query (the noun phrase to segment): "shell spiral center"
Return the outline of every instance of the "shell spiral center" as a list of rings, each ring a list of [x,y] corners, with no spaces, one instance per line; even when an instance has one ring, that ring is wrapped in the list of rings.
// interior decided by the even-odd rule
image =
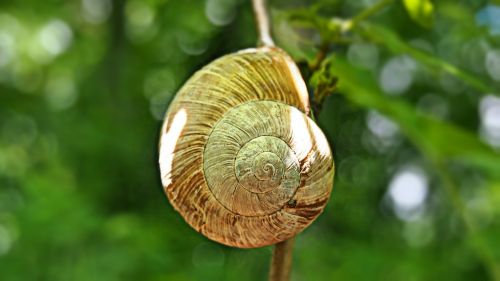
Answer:
[[[284,207],[288,201],[292,199],[301,182],[301,169],[300,162],[290,143],[293,135],[288,129],[291,113],[299,111],[287,105],[278,102],[268,101],[257,101],[246,103],[231,109],[223,116],[215,126],[209,137],[204,150],[204,173],[207,184],[215,198],[227,209],[237,215],[250,216],[257,216],[275,213]]]
[[[287,189],[293,189],[297,187],[300,181],[300,173],[297,159],[294,153],[284,141],[276,137],[270,136],[260,136],[248,142],[241,148],[236,157],[235,164],[235,174],[240,184],[247,190],[254,193],[265,193],[281,186]]]

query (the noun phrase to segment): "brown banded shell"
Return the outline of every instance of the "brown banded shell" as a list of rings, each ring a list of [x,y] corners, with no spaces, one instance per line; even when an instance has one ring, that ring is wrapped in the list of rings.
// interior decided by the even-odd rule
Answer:
[[[315,123],[307,116],[309,109],[307,90],[296,66],[286,53],[279,49],[266,47],[246,50],[217,59],[193,75],[179,91],[170,106],[161,132],[160,149],[160,167],[163,186],[172,205],[194,229],[211,239],[230,246],[245,248],[258,247],[273,244],[294,236],[310,224],[322,211],[328,200],[333,182],[334,167],[331,151],[324,135]]]

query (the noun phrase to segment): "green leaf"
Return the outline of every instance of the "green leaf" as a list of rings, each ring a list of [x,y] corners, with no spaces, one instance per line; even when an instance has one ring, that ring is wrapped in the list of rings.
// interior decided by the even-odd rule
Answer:
[[[403,3],[408,13],[413,20],[422,26],[429,28],[433,26],[434,20],[434,6],[430,0],[403,0]]]
[[[371,41],[385,46],[392,52],[396,54],[406,54],[412,57],[430,70],[438,74],[443,71],[460,79],[483,94],[493,93],[497,94],[498,91],[481,79],[439,58],[421,50],[415,48],[409,45],[398,36],[398,35],[384,27],[372,24],[364,24],[356,28],[355,31]]]
[[[500,155],[491,148],[480,141],[476,135],[456,126],[419,113],[409,104],[402,100],[384,95],[378,87],[370,73],[358,69],[350,65],[344,60],[340,58],[334,58],[330,69],[339,79],[338,85],[340,92],[353,102],[363,107],[376,110],[390,118],[398,124],[402,132],[429,158],[456,162],[481,168],[488,172],[493,176],[500,174]]]

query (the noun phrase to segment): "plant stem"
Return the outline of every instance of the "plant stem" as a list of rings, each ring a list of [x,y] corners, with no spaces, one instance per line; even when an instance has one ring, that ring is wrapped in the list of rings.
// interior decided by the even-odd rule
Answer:
[[[394,2],[394,0],[380,0],[380,1],[371,6],[364,10],[362,12],[350,19],[345,22],[343,29],[344,32],[348,31],[352,29],[361,22],[365,20],[371,16],[377,13],[386,7]]]
[[[292,256],[294,241],[294,237],[284,241],[276,244],[274,249],[272,258],[271,263],[269,275],[269,281],[288,281],[290,276],[292,261]]]
[[[330,47],[330,42],[326,41],[321,44],[318,52],[315,59],[309,66],[310,70],[314,72],[320,68],[322,62],[323,62],[327,55]]]
[[[253,7],[258,35],[259,41],[258,46],[273,46],[275,45],[270,33],[270,24],[266,7],[266,0],[252,0]]]

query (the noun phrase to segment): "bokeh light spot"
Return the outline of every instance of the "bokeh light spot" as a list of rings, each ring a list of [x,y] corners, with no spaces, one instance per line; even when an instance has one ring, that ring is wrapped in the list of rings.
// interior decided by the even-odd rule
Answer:
[[[485,62],[486,69],[491,78],[496,81],[500,81],[500,49],[492,49],[494,50],[489,50],[486,55]]]
[[[382,88],[386,93],[396,95],[401,94],[408,90],[413,82],[417,65],[415,61],[411,58],[407,56],[399,56],[389,59],[384,65],[381,71],[379,78],[379,82]]]
[[[71,43],[73,38],[73,34],[70,27],[63,21],[58,19],[54,19],[45,25],[41,30],[39,34],[39,40],[42,47],[48,52],[53,55],[58,55],[62,53],[69,47]]]
[[[217,26],[225,26],[233,21],[236,15],[236,5],[237,1],[229,0],[206,0],[205,12],[208,19],[211,23]]]
[[[12,243],[12,238],[9,232],[5,226],[1,225],[0,226],[0,256],[6,255],[9,251],[11,249]]]
[[[379,153],[385,153],[400,141],[399,133],[399,129],[398,125],[391,120],[377,112],[372,110],[367,113],[366,119],[366,123],[370,133],[367,137],[363,139],[364,144],[368,146],[368,148],[373,149]]]
[[[367,125],[371,132],[377,136],[383,138],[390,138],[394,136],[399,130],[397,124],[392,121],[386,117],[375,111],[369,111],[366,119]]]
[[[111,13],[112,9],[112,4],[110,0],[82,0],[82,10],[83,18],[88,22],[94,24],[99,24],[105,22],[109,17]]]
[[[495,35],[496,35],[500,34],[500,6],[494,5],[487,5],[487,6],[476,13],[475,18],[476,16],[476,21],[479,25],[486,26],[490,28],[490,34]]]
[[[377,47],[373,44],[367,43],[355,43],[350,46],[347,53],[348,58],[351,63],[360,67],[368,69],[373,69],[377,66],[379,58],[379,51]]]
[[[15,44],[14,37],[10,34],[6,32],[4,32],[0,30],[0,67],[2,67],[6,65],[11,62],[15,55]]]
[[[487,95],[480,100],[479,110],[481,121],[480,133],[483,139],[493,146],[500,147],[500,98],[496,96],[491,95]]]
[[[399,218],[406,221],[410,221],[420,217],[422,213],[425,201],[428,191],[428,181],[426,176],[421,169],[414,167],[410,167],[398,171],[393,177],[389,185],[388,193],[392,203],[394,211]]]
[[[155,10],[151,7],[144,1],[129,1],[127,3],[125,12],[127,21],[126,29],[128,37],[134,42],[139,43],[144,42],[152,38],[157,34],[158,28],[155,22]]]

